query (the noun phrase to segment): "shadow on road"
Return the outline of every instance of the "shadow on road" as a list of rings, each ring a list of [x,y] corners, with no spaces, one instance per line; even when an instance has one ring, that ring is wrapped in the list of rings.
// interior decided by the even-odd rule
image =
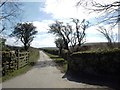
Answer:
[[[52,61],[40,61],[36,64],[35,65],[34,67],[37,68],[42,68],[52,66],[53,67],[58,65]]]
[[[92,85],[107,86],[108,88],[108,90],[112,90],[110,89],[116,90],[120,90],[120,80],[114,78],[114,79],[106,77],[97,76],[84,73],[81,73],[77,74],[68,72],[61,78],[66,78],[70,81],[79,82],[80,83],[84,83]]]
[[[89,74],[84,73],[74,74],[76,73],[66,72],[64,76],[61,78],[66,78],[70,81],[81,83],[84,83],[92,85],[107,86],[108,88],[108,90],[112,90],[110,89],[116,90],[120,90],[120,84],[119,86],[120,82],[120,79],[116,78],[118,77],[111,78],[106,76],[106,77],[97,76]],[[53,61],[49,61],[45,60],[47,61],[40,61],[33,67],[37,68],[41,68],[39,69],[46,67],[53,66],[51,67],[55,67],[58,65]]]

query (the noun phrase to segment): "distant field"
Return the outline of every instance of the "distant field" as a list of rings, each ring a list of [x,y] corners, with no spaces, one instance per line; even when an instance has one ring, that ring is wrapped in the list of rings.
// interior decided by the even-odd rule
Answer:
[[[43,47],[38,49],[42,50],[45,49],[57,50],[59,49],[56,47]]]

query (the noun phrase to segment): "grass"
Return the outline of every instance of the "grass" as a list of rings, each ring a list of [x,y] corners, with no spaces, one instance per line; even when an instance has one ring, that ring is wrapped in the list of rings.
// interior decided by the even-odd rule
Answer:
[[[37,61],[39,57],[39,50],[34,48],[30,48],[29,51],[30,52],[29,55],[29,62],[27,66],[26,64],[26,66],[14,71],[15,72],[9,73],[9,74],[2,77],[2,82],[3,82],[10,79],[22,74],[23,74],[30,70],[32,67]],[[1,78],[0,77],[0,79],[1,79]]]
[[[39,50],[34,48],[30,48],[29,51],[30,52],[29,57],[29,64],[32,66],[36,63],[39,57]]]
[[[67,61],[62,58],[58,55],[54,55],[49,53],[45,53],[52,59],[53,59],[53,61],[57,64],[57,68],[63,73],[65,73],[67,70]]]
[[[2,82],[3,82],[17,76],[25,73],[32,68],[31,67],[31,66],[28,65],[18,70],[13,71],[15,72],[9,73],[9,74],[2,77]]]

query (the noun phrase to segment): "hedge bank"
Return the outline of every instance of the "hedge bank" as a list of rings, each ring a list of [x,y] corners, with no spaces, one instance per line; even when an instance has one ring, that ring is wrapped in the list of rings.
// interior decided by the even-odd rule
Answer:
[[[90,51],[80,52],[76,52],[72,54],[68,57],[69,69],[70,70],[74,72],[81,73],[79,72],[83,72],[97,75],[118,75],[119,77],[120,73],[120,49],[111,49],[113,50],[109,50],[95,51]]]

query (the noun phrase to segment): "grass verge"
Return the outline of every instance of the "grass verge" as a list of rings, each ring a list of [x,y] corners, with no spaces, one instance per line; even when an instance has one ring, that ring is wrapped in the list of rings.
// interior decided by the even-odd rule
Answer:
[[[39,50],[34,48],[30,48],[29,51],[29,61],[28,65],[25,66],[19,69],[14,71],[15,72],[9,73],[9,74],[2,77],[0,79],[2,79],[2,83],[3,82],[17,76],[25,73],[31,69],[33,67],[31,66],[35,66],[34,65],[37,61],[39,57]]]
[[[39,58],[39,50],[34,48],[30,48],[29,51],[30,52],[29,55],[29,65],[33,66],[37,61]]]
[[[67,61],[62,58],[58,55],[54,55],[49,53],[44,52],[57,64],[57,68],[63,73],[65,73],[67,70]]]
[[[32,66],[28,65],[20,69],[13,71],[15,72],[9,73],[9,74],[2,77],[2,82],[3,82],[17,76],[25,73],[32,68],[30,67]]]

